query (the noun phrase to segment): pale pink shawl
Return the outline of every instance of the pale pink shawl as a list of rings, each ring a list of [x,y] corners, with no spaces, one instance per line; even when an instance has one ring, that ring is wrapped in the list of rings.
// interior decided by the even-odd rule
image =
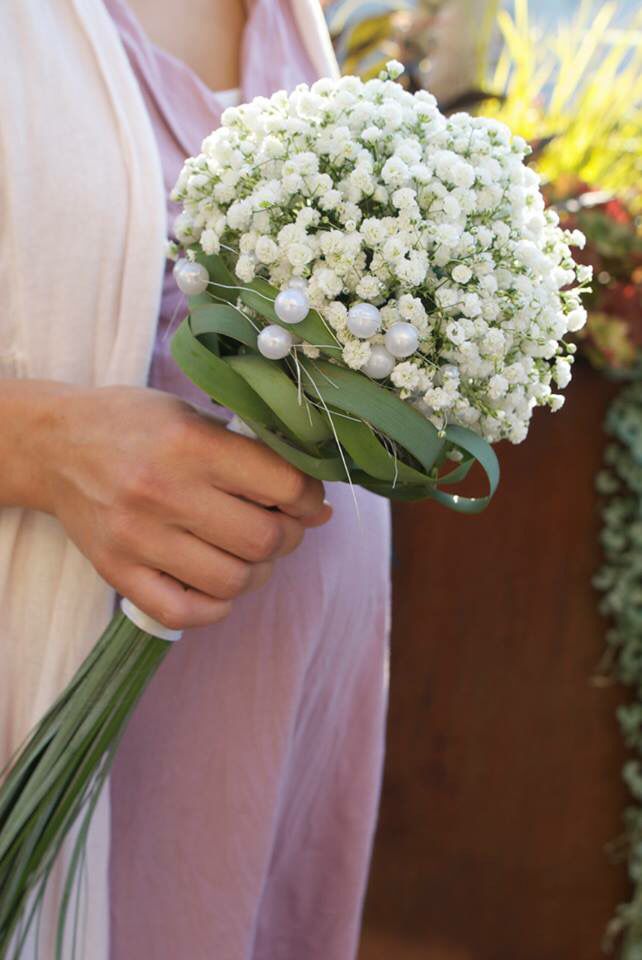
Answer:
[[[204,136],[219,125],[225,102],[204,84],[187,65],[151,42],[124,0],[104,0],[114,20],[143,94],[159,148],[167,201],[168,236],[172,234],[172,224],[180,208],[168,199],[186,157],[198,154]],[[246,102],[258,95],[269,95],[278,89],[290,89],[302,82],[314,82],[318,74],[293,19],[290,0],[251,0],[241,50],[242,71],[240,100]],[[178,394],[196,404],[203,404],[206,398],[180,371],[171,356],[169,347],[171,334],[185,312],[186,304],[172,276],[172,264],[168,262],[164,276],[162,301],[149,381],[153,387]],[[269,54],[266,55],[266,38],[269,38]]]

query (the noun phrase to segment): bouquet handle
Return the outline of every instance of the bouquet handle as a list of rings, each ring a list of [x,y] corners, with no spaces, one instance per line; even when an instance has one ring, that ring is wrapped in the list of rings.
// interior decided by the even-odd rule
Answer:
[[[169,642],[175,642],[181,639],[183,631],[168,628],[161,624],[150,616],[142,611],[127,598],[122,598],[120,605],[122,611],[127,618],[137,627],[143,632]]]

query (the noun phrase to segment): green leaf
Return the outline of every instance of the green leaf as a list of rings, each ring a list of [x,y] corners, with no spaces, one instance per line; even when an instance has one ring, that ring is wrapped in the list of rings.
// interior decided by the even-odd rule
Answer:
[[[301,359],[301,365],[307,374],[306,391],[312,396],[318,396],[329,406],[361,419],[372,426],[375,430],[407,450],[429,472],[433,467],[442,450],[445,441],[439,437],[436,428],[421,414],[394,394],[371,381],[362,374],[320,360],[314,361]]]
[[[287,461],[305,473],[322,481],[347,481],[346,469],[340,457],[331,455],[315,457],[306,453],[272,432],[263,427],[259,423],[248,422],[248,426],[253,430],[262,441]]]
[[[190,326],[194,337],[201,337],[209,333],[214,333],[230,337],[255,351],[257,347],[257,332],[250,321],[235,307],[225,304],[215,304],[211,302],[190,307]]]
[[[271,410],[239,374],[232,369],[228,363],[202,345],[192,333],[189,316],[182,323],[172,338],[171,347],[172,356],[179,366],[192,382],[218,403],[235,411],[241,418],[255,420],[269,426],[277,426],[277,421]]]
[[[296,385],[279,364],[257,355],[247,355],[227,358],[229,366],[242,377],[265,402],[276,415],[300,441],[306,447],[317,445],[330,437],[331,433],[326,416],[322,416],[308,400],[304,393],[298,394]]]
[[[408,484],[423,487],[435,481],[425,474],[404,463],[375,436],[371,427],[364,422],[346,418],[339,414],[333,418],[336,431],[343,447],[347,450],[355,464],[374,479],[386,481],[394,487],[400,484]]]

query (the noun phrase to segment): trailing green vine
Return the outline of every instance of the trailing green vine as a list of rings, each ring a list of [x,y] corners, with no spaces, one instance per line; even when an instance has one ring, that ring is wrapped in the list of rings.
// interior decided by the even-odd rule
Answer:
[[[606,946],[610,946],[621,933],[620,960],[642,960],[642,382],[637,381],[625,386],[607,411],[605,430],[610,439],[605,449],[604,466],[596,478],[596,487],[605,499],[602,511],[603,526],[600,537],[604,553],[604,564],[594,579],[595,586],[602,592],[601,611],[612,622],[607,634],[607,656],[614,678],[632,690],[632,700],[618,708],[617,717],[624,740],[633,755],[623,767],[623,777],[629,788],[632,802],[624,812],[624,833],[618,844],[628,863],[628,871],[633,887],[631,899],[617,908],[616,914],[607,929]]]

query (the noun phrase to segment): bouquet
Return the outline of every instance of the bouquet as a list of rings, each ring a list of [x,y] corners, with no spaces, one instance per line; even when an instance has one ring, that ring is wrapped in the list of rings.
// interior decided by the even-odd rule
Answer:
[[[291,463],[321,480],[344,481],[399,500],[431,498],[457,511],[471,513],[484,509],[498,484],[499,470],[492,442],[524,440],[535,407],[561,408],[576,345],[563,339],[585,324],[581,295],[589,280],[585,271],[580,281],[569,246],[582,244],[581,233],[560,229],[556,213],[546,210],[536,174],[523,163],[529,147],[498,121],[458,114],[445,118],[428,92],[408,93],[395,81],[403,68],[393,61],[379,77],[364,83],[354,76],[320,82],[224,111],[221,128],[205,139],[200,156],[187,160],[173,194],[183,204],[171,250],[177,284],[189,299],[189,312],[171,343],[175,359],[197,386]],[[56,957],[62,956],[68,914],[91,815],[125,723],[147,681],[177,637],[126,602],[68,688],[38,726],[8,771],[0,796],[0,958],[19,954],[21,938],[36,914],[55,856],[74,822],[80,823],[61,906]],[[476,462],[486,476],[487,491],[477,498],[450,492]]]

